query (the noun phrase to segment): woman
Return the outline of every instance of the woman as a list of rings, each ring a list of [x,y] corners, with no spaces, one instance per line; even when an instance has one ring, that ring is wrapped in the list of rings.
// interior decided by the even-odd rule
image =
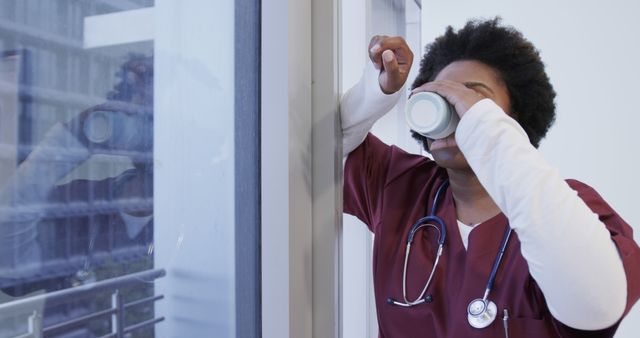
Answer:
[[[375,121],[393,106],[406,79],[413,56],[401,38],[374,37],[371,44],[370,54],[373,64],[360,82],[346,94],[342,101],[344,149],[348,156],[345,166],[344,210],[364,221],[375,235],[373,271],[380,337],[612,337],[620,321],[640,296],[640,249],[634,241],[631,228],[591,187],[574,180],[562,180],[556,169],[546,162],[536,148],[552,123],[555,115],[554,93],[536,49],[513,28],[501,26],[498,19],[487,21],[472,21],[456,33],[451,27],[427,47],[418,76],[412,86],[413,92],[427,91],[439,94],[453,106],[461,119],[454,135],[434,141],[418,134],[413,135],[433,157],[434,161],[386,145],[368,132]],[[428,215],[438,216],[442,223],[432,219],[417,221]],[[442,241],[442,256],[436,258]]]

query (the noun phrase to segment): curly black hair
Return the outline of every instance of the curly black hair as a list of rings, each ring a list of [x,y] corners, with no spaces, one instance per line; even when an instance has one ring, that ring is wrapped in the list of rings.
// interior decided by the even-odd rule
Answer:
[[[511,26],[501,26],[500,17],[484,21],[474,20],[468,21],[464,27],[456,32],[450,25],[444,34],[427,46],[420,67],[419,74],[413,82],[412,89],[434,80],[440,71],[453,62],[463,60],[473,60],[481,62],[495,69],[508,90],[511,106],[516,119],[526,132],[532,145],[537,148],[539,143],[555,120],[555,106],[554,99],[556,94],[545,71],[545,67],[536,48],[518,31]],[[413,131],[412,136],[423,144],[424,148],[429,151],[425,137]]]

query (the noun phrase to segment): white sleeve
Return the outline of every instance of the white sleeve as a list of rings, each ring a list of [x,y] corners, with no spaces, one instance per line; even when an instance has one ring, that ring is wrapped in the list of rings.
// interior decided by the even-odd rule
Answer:
[[[343,154],[346,156],[361,144],[376,121],[393,108],[396,104],[402,95],[402,89],[393,94],[388,95],[382,92],[378,82],[379,71],[374,67],[372,62],[368,61],[367,65],[359,82],[344,94],[341,100],[340,105],[343,139]]]
[[[58,182],[91,156],[91,152],[65,127],[60,122],[49,129],[40,143],[36,146],[23,163],[19,165],[11,178],[0,191],[0,205],[9,206],[5,211],[0,211],[0,223],[7,221],[6,217],[19,214],[19,207],[28,207],[44,203],[49,192]]]
[[[521,251],[528,264],[530,272],[544,294],[551,313],[557,320],[573,328],[584,330],[595,330],[607,328],[620,320],[626,306],[627,284],[622,261],[606,227],[577,194],[531,144],[524,130],[496,104],[487,98],[474,105],[462,118],[456,132],[456,141],[472,169],[492,198],[508,218],[521,243]]]

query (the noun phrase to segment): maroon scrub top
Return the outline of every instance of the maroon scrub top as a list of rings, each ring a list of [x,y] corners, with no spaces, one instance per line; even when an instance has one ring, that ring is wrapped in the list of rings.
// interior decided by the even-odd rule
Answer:
[[[540,288],[529,273],[527,264],[520,251],[520,243],[516,233],[512,235],[489,298],[497,304],[498,316],[491,325],[483,329],[472,328],[467,321],[467,306],[471,300],[482,297],[492,266],[509,222],[502,213],[477,226],[470,234],[468,250],[464,248],[459,231],[451,189],[447,190],[437,214],[446,224],[447,235],[443,253],[431,284],[426,294],[432,296],[432,301],[408,308],[386,303],[389,297],[403,302],[402,283],[404,256],[408,232],[415,221],[429,213],[437,189],[447,177],[446,171],[428,158],[407,153],[394,146],[388,146],[369,133],[362,145],[349,154],[344,173],[344,211],[361,219],[375,235],[373,254],[373,275],[380,337],[400,338],[417,337],[505,337],[503,310],[509,309],[508,329],[510,338],[527,337],[612,337],[618,325],[601,331],[581,331],[567,327],[552,317]],[[591,187],[574,180],[568,180],[569,184],[605,224],[622,257],[628,285],[627,313],[640,296],[640,249],[633,239],[632,229]],[[409,300],[417,299],[433,266],[439,233],[431,228],[417,233],[412,245],[407,274],[407,295]]]

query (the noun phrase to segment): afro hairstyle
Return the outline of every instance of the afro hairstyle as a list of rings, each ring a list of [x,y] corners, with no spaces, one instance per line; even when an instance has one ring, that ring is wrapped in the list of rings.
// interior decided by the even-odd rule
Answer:
[[[536,48],[518,31],[512,27],[501,25],[500,17],[485,21],[475,20],[468,21],[462,29],[455,32],[451,26],[447,27],[445,34],[437,38],[431,44],[427,45],[420,66],[419,73],[412,85],[412,90],[434,80],[442,69],[453,62],[464,60],[475,60],[488,65],[496,71],[507,88],[514,117],[526,132],[532,145],[537,148],[539,143],[555,120],[555,106],[554,99],[556,94],[545,71],[545,67]],[[426,137],[412,130],[412,136],[422,144],[425,150],[429,151]]]

